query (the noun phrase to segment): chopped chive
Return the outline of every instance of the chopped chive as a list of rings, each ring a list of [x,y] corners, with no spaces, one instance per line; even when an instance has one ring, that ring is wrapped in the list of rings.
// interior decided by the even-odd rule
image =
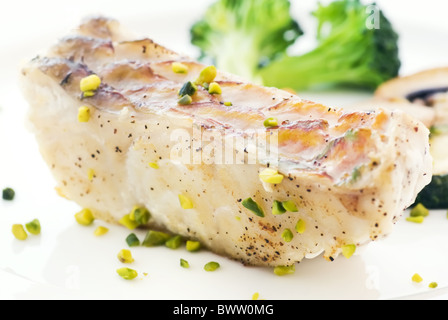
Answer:
[[[15,191],[11,188],[4,188],[2,192],[2,199],[8,201],[12,201],[14,199],[15,195]]]
[[[127,243],[129,247],[136,247],[140,245],[140,241],[137,236],[134,233],[130,233],[126,238],[126,243]]]
[[[264,217],[265,215],[263,210],[252,198],[248,198],[244,200],[243,199],[242,204],[243,206],[251,211],[256,215],[260,217]]]

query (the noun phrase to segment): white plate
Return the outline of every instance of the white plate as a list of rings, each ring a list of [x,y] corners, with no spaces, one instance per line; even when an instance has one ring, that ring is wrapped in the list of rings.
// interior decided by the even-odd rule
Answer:
[[[283,277],[275,276],[270,269],[248,267],[208,252],[189,253],[185,249],[171,250],[163,248],[132,248],[135,263],[131,266],[139,272],[139,277],[133,281],[125,281],[116,274],[116,269],[123,266],[116,257],[119,250],[127,247],[125,239],[129,231],[119,227],[96,221],[94,226],[84,227],[76,224],[73,215],[79,210],[78,206],[57,196],[54,190],[54,182],[40,156],[34,138],[25,128],[24,121],[27,107],[15,82],[19,62],[31,57],[41,49],[45,48],[78,22],[86,13],[102,13],[116,17],[125,24],[175,50],[193,55],[197,52],[189,45],[188,28],[209,0],[183,1],[147,1],[144,8],[141,1],[126,1],[126,6],[113,5],[110,1],[78,1],[72,4],[47,0],[36,2],[20,1],[12,3],[10,10],[0,12],[2,27],[0,32],[6,48],[1,50],[0,71],[0,189],[10,185],[18,194],[13,202],[0,201],[0,299],[211,299],[215,300],[250,299],[257,291],[262,299],[273,300],[286,299],[448,299],[448,221],[445,211],[433,211],[422,225],[412,224],[403,219],[399,221],[394,232],[386,239],[367,245],[350,259],[340,258],[333,262],[326,262],[321,257],[298,264],[294,275]],[[437,28],[437,15],[431,15],[431,21],[419,21],[427,30],[422,29],[410,23],[403,13],[418,13],[420,9],[402,1],[382,1],[391,19],[396,22],[402,36],[403,72],[407,73],[447,63],[446,44],[440,44],[441,36],[447,37],[447,25]],[[333,105],[343,105],[365,98],[365,93],[334,92],[325,94],[304,94],[306,98]],[[11,224],[25,223],[37,217],[42,223],[42,234],[20,242],[11,235]],[[201,267],[210,260],[218,261],[222,267],[214,273],[207,273]],[[97,225],[109,226],[111,232],[99,238],[92,234]],[[425,8],[432,8],[434,12],[446,12],[440,7],[444,1],[427,1]],[[412,283],[411,276],[417,272],[425,279],[421,284]],[[179,266],[180,257],[188,260],[192,268],[184,269]],[[440,285],[437,289],[429,289],[428,284],[434,281]],[[306,8],[312,7],[313,1],[307,1]]]

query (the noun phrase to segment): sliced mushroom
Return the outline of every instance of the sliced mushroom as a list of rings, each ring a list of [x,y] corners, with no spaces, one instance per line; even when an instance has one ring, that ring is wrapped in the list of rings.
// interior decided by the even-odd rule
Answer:
[[[409,108],[409,113],[418,112],[414,115],[424,122],[427,126],[442,125],[448,124],[448,67],[444,68],[439,68],[431,69],[410,75],[396,78],[389,81],[380,86],[375,93],[375,99],[381,101],[386,101],[395,105],[400,104],[405,111]],[[431,113],[435,114],[432,122],[427,123],[431,116]]]

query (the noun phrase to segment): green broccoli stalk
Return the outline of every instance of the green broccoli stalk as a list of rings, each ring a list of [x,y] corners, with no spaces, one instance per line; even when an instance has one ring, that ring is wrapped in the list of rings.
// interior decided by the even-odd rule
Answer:
[[[265,64],[284,52],[303,33],[296,21],[290,16],[290,0],[219,0],[208,8],[202,19],[194,24],[191,29],[191,42],[201,50],[201,60],[209,59],[219,69],[253,80],[261,64]]]
[[[301,90],[322,86],[335,85],[343,85],[363,87],[373,89],[383,82],[397,76],[401,65],[399,57],[398,42],[398,36],[389,21],[377,6],[379,22],[378,28],[372,28],[368,26],[369,8],[358,0],[339,0],[326,5],[320,5],[314,13],[318,23],[317,36],[318,43],[315,49],[302,55],[292,56],[285,55],[260,70],[260,75],[265,85],[282,88],[286,87]]]

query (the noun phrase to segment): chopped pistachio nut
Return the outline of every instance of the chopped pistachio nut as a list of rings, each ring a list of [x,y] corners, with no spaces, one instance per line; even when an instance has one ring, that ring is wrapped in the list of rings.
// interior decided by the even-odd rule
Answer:
[[[284,176],[281,174],[276,170],[268,168],[266,168],[259,174],[259,178],[264,182],[272,184],[280,184],[283,180]]]
[[[191,199],[187,196],[183,194],[179,194],[178,196],[180,204],[183,209],[193,209],[194,207],[194,205]]]
[[[349,130],[345,133],[344,138],[345,139],[349,141],[354,141],[356,140],[358,136],[358,132],[353,130],[354,129],[351,129]]]
[[[282,276],[290,274],[294,274],[295,272],[295,265],[290,265],[292,266],[280,266],[274,267],[274,274],[280,276]]]
[[[201,243],[199,241],[187,240],[186,243],[186,250],[190,252],[195,252],[199,251],[201,247]]]
[[[199,85],[203,85],[203,83],[207,83],[209,84],[213,82],[217,75],[217,70],[215,66],[212,65],[205,68],[200,72],[199,76],[195,82],[195,83]]]
[[[347,258],[347,259],[351,257],[355,253],[356,249],[356,245],[352,244],[348,244],[350,245],[345,245],[341,247],[343,256]]]
[[[412,277],[412,281],[417,283],[421,283],[423,280],[423,279],[420,275],[416,273],[416,275],[415,273]]]
[[[182,87],[179,92],[179,96],[182,97],[188,95],[191,97],[195,94],[197,90],[197,86],[193,83],[191,81],[187,81]]]
[[[32,220],[32,221],[25,224],[26,230],[30,233],[34,235],[39,235],[41,232],[41,228],[40,221],[37,219]]]
[[[184,268],[188,268],[190,267],[188,261],[181,258],[180,261],[180,266]]]
[[[91,97],[95,95],[95,91],[86,91],[82,93],[82,99],[85,98]]]
[[[84,123],[88,122],[90,119],[90,108],[87,106],[80,106],[78,110],[78,121]]]
[[[291,200],[286,201],[282,202],[283,207],[289,212],[298,212],[298,210],[297,206],[295,202]]]
[[[119,221],[119,223],[124,226],[131,230],[132,230],[136,229],[139,225],[139,223],[134,220],[133,221],[130,217],[130,214],[125,214]]]
[[[190,105],[193,101],[193,100],[190,95],[185,95],[179,99],[178,102],[179,105]]]
[[[94,169],[89,169],[87,175],[87,177],[89,181],[93,181],[94,176],[95,178],[95,173]]]
[[[150,219],[151,215],[149,211],[144,207],[138,206],[134,206],[134,207],[130,213],[129,216],[130,219],[134,221],[139,225],[142,225],[147,224]]]
[[[212,272],[217,270],[220,266],[220,264],[218,262],[212,261],[204,265],[204,270],[208,272]]]
[[[120,262],[125,263],[131,263],[135,261],[131,254],[130,250],[126,249],[121,249],[117,256],[117,257]]]
[[[407,216],[406,221],[415,223],[419,223],[419,224],[423,223],[425,218],[422,216],[419,216],[415,217],[408,217]]]
[[[75,218],[77,222],[81,225],[87,226],[91,225],[94,221],[95,220],[93,215],[90,209],[89,209],[86,208],[75,214]]]
[[[24,225],[18,224],[14,224],[12,227],[12,232],[16,239],[23,241],[27,239],[28,237],[28,236],[23,226]]]
[[[144,240],[143,239],[142,245],[146,247],[152,247],[164,245],[171,237],[171,235],[167,233],[159,231],[153,230],[148,230]]]
[[[165,246],[171,249],[176,249],[180,247],[182,243],[182,237],[179,235],[177,235],[172,237],[165,242]]]
[[[172,65],[172,70],[174,73],[181,74],[187,74],[188,72],[188,66],[179,62],[173,62]]]
[[[157,163],[153,162],[152,162],[148,164],[148,166],[154,169],[159,169],[159,165]]]
[[[119,276],[126,280],[131,280],[135,279],[138,275],[137,271],[129,268],[120,268],[116,270]]]
[[[134,233],[130,233],[126,238],[126,243],[127,243],[129,247],[136,247],[140,245],[140,241],[137,236]]]
[[[291,242],[294,236],[293,235],[292,231],[289,229],[285,229],[282,234],[282,238],[283,238],[285,242]]]
[[[412,217],[420,217],[418,216],[427,217],[429,214],[429,210],[422,204],[420,203],[417,205],[411,210],[410,215]]]
[[[12,201],[14,199],[15,195],[15,191],[11,188],[4,188],[2,192],[2,199],[8,201]]]
[[[108,234],[109,229],[107,227],[101,226],[99,226],[95,229],[94,234],[96,236],[102,236],[106,234],[107,232]]]
[[[280,201],[274,200],[273,203],[272,210],[272,214],[275,215],[280,215],[285,213],[286,211],[286,209],[285,209]]]
[[[216,82],[213,82],[209,84],[208,92],[211,94],[218,94],[218,95],[222,94],[222,90],[220,85]]]
[[[434,289],[438,287],[438,283],[436,282],[432,282],[427,286],[430,288]]]
[[[305,232],[306,228],[306,222],[303,220],[301,219],[300,218],[296,224],[295,229],[299,234],[303,234]]]
[[[277,127],[278,125],[278,120],[276,118],[272,117],[267,119],[264,122],[264,126],[267,128],[273,127]]]
[[[224,105],[227,106],[233,106],[232,102],[224,102]]]
[[[353,171],[351,177],[352,182],[354,182],[358,181],[361,176],[361,171],[359,167],[356,167]]]
[[[99,76],[94,74],[91,75],[86,77],[80,80],[80,90],[83,92],[90,92],[95,91],[99,88],[101,84],[101,80]]]
[[[243,206],[254,213],[256,215],[260,217],[265,217],[263,209],[251,198],[248,198],[244,200],[243,199],[242,204]]]

